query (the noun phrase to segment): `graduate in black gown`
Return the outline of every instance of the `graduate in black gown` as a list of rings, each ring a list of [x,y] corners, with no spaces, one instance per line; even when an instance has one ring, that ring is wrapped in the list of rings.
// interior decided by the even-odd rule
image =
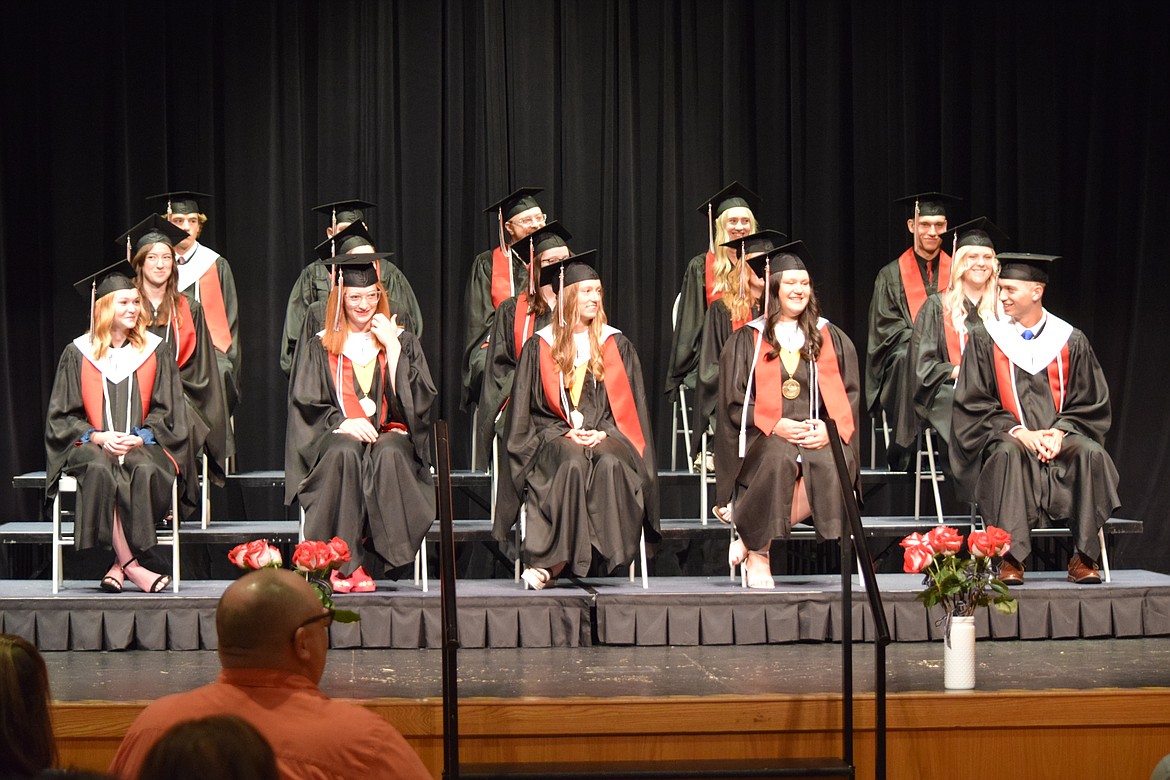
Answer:
[[[327,540],[337,535],[349,545],[352,560],[333,574],[333,587],[338,592],[373,592],[375,576],[411,562],[435,516],[435,494],[430,470],[432,417],[437,394],[418,338],[397,325],[374,264],[386,256],[379,253],[333,257],[338,281],[329,297],[324,329],[299,344],[290,380],[285,458],[287,504],[296,498],[305,512],[305,539]]]
[[[736,263],[736,284],[708,307],[704,319],[695,392],[695,431],[713,431],[715,406],[718,398],[719,376],[719,358],[726,341],[744,325],[760,315],[765,282],[748,263]],[[739,239],[727,242],[724,246],[735,250],[736,254],[750,260],[784,243],[786,236],[775,230],[764,230]],[[701,436],[692,438],[691,458],[696,458],[702,445]]]
[[[896,259],[883,267],[877,275],[869,309],[868,336],[865,370],[865,408],[868,414],[879,415],[884,410],[891,430],[891,443],[886,455],[889,467],[903,471],[909,464],[909,452],[917,435],[917,419],[913,411],[914,386],[908,381],[913,375],[907,368],[909,344],[915,319],[929,296],[944,289],[949,281],[951,259],[942,244],[942,234],[947,231],[947,203],[960,199],[943,193],[931,192],[899,198],[894,202],[908,205],[912,211],[906,224],[914,243]]]
[[[508,545],[523,500],[526,508],[526,530],[520,554],[526,583],[538,589],[549,586],[560,573],[586,575],[595,548],[610,569],[633,561],[644,529],[648,543],[657,539],[659,526],[657,476],[640,362],[632,344],[605,320],[600,279],[591,264],[596,253],[592,250],[542,270],[541,285],[558,280],[558,315],[525,344],[518,364],[506,420],[504,440],[509,472],[500,478],[494,527],[495,538]]]
[[[77,290],[91,305],[90,330],[67,345],[58,365],[46,420],[47,490],[50,501],[56,494],[59,478],[66,474],[77,478],[75,548],[113,547],[116,559],[99,586],[106,592],[121,592],[127,579],[144,592],[160,592],[172,579],[146,568],[138,558],[157,544],[156,523],[166,516],[171,505],[171,492],[189,432],[178,371],[169,345],[146,330],[132,266],[122,261],[76,284]]]
[[[187,236],[186,232],[154,214],[129,232],[136,248],[132,260],[144,318],[149,332],[163,339],[171,348],[178,366],[187,409],[188,429],[188,462],[182,464],[184,515],[189,516],[199,507],[199,457],[205,450],[208,457],[209,479],[222,486],[226,467],[229,417],[224,388],[217,366],[215,349],[205,323],[202,305],[178,292],[173,246]]]
[[[759,230],[755,214],[761,202],[760,197],[736,180],[704,202],[698,209],[706,217],[709,235],[708,250],[693,257],[685,267],[678,304],[677,320],[674,324],[665,393],[671,395],[682,385],[694,392],[696,385],[702,334],[707,309],[729,290],[738,288],[739,280],[736,249],[729,244]]]
[[[860,386],[855,348],[846,333],[822,318],[807,268],[810,255],[799,240],[753,259],[761,276],[769,279],[766,295],[766,317],[757,318],[734,334],[721,354],[716,433],[717,517],[733,524],[738,536],[728,553],[732,566],[745,561],[748,588],[774,588],[769,555],[772,539],[788,537],[790,526],[811,516],[819,539],[839,539],[846,517],[825,419],[830,417],[837,425],[854,489],[859,485],[859,458],[856,425],[859,412]]]
[[[239,303],[233,272],[228,260],[200,241],[208,219],[199,202],[209,200],[211,196],[205,193],[186,191],[175,191],[152,196],[146,200],[165,202],[165,218],[187,232],[188,236],[173,247],[178,268],[177,288],[188,299],[203,305],[205,321],[216,350],[217,366],[220,373],[230,414],[234,412],[241,396],[242,356],[239,328]],[[229,429],[227,447],[229,456],[235,454],[234,435]]]
[[[954,398],[951,461],[962,498],[971,499],[972,490],[985,522],[1011,533],[1011,549],[1001,564],[1000,579],[1009,584],[1021,584],[1031,547],[1031,529],[1069,520],[1076,548],[1068,567],[1069,580],[1079,583],[1100,583],[1098,532],[1120,504],[1117,493],[1118,473],[1103,444],[1111,423],[1109,391],[1100,366],[1084,333],[1045,309],[1042,300],[1054,256],[1000,253],[999,297],[1004,317],[987,321],[972,331],[961,365]]]
[[[504,421],[503,411],[510,397],[516,365],[523,346],[538,330],[550,324],[556,305],[556,292],[552,284],[535,287],[540,271],[530,275],[526,270],[525,278],[534,280],[520,294],[503,300],[493,317],[479,402],[478,441],[481,451],[477,457],[479,462],[485,462],[493,437],[503,433]],[[572,236],[559,222],[553,221],[513,243],[513,250],[529,264],[538,269],[559,262],[571,255],[567,242]]]
[[[528,258],[513,250],[515,243],[545,225],[547,217],[534,197],[544,190],[536,187],[521,187],[490,206],[484,211],[495,216],[498,233],[498,245],[475,256],[465,291],[465,310],[467,314],[462,371],[462,392],[461,405],[466,409],[480,400],[482,392],[482,382],[486,369],[493,323],[498,307],[508,299],[524,293],[529,289]]]
[[[944,234],[944,246],[953,247],[950,283],[943,292],[930,296],[919,312],[911,338],[907,368],[913,373],[909,383],[914,389],[914,410],[920,424],[934,429],[946,450],[951,442],[951,421],[954,390],[962,355],[972,329],[984,320],[995,317],[997,305],[998,262],[995,254],[997,241],[1001,246],[1008,237],[987,218],[981,217]]]

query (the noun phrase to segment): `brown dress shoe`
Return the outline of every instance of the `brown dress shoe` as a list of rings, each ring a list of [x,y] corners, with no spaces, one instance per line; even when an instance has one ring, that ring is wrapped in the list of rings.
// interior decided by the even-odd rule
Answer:
[[[1024,584],[1024,566],[1013,558],[1006,557],[1000,562],[998,577],[1004,584],[1010,586]]]
[[[1068,567],[1068,580],[1077,584],[1100,584],[1102,580],[1098,565],[1080,552],[1075,552],[1070,561]]]

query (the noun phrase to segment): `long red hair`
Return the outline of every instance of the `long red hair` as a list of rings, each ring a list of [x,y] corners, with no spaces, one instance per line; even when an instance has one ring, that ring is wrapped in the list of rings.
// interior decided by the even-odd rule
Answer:
[[[343,310],[338,318],[338,307],[344,305],[341,296],[342,287],[335,285],[331,291],[327,302],[322,341],[329,353],[336,356],[341,354],[345,347],[350,331],[349,321]],[[377,312],[390,318],[389,298],[388,293],[379,282],[370,286],[375,288],[380,292],[377,307]],[[346,291],[366,290],[366,288],[345,287]],[[334,329],[334,322],[338,322],[338,329]],[[377,347],[382,350],[382,345],[378,341]]]

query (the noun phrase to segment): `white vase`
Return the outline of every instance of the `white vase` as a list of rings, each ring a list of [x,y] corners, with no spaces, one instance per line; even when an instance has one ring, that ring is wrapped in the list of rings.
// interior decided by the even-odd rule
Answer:
[[[944,687],[950,690],[969,690],[975,688],[975,631],[974,616],[951,616],[949,623],[949,631],[944,640]]]

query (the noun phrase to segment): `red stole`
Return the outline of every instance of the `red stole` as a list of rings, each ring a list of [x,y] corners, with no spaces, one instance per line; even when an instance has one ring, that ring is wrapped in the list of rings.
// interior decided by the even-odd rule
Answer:
[[[215,348],[222,353],[226,353],[232,346],[232,336],[226,313],[222,289],[218,275],[217,262],[210,265],[198,281],[199,289],[199,298],[205,313],[205,320]]]
[[[82,360],[81,378],[81,393],[87,419],[92,427],[98,430],[107,430],[103,423],[104,413],[104,399],[103,376],[90,360]],[[152,353],[134,372],[139,388],[143,421],[147,416],[157,370],[157,361],[156,354]],[[132,427],[131,421],[127,421],[128,427]]]
[[[827,326],[821,327],[822,345],[816,361],[820,394],[826,410],[837,426],[842,440],[848,445],[855,430],[852,408],[844,385],[830,333]],[[755,384],[756,388],[754,418],[755,426],[769,436],[783,415],[783,399],[779,389],[783,381],[781,369],[782,361],[778,358],[771,360],[766,359],[765,343],[760,348],[755,367]],[[757,344],[762,338],[762,334],[757,333],[755,339]]]
[[[966,339],[965,333],[962,337],[957,331],[951,318],[950,313],[943,309],[942,314],[943,325],[948,357],[948,361],[953,365],[960,365],[962,354],[962,346]]]
[[[347,418],[368,418],[361,406],[355,388],[353,365],[352,360],[346,359],[341,370],[341,388],[336,388],[342,401],[342,410]],[[387,417],[388,411],[383,399],[372,399],[378,402],[380,410],[378,428],[383,431],[388,430],[387,423]],[[381,378],[383,390],[386,386],[386,361],[385,352],[380,350],[378,354],[378,373]],[[337,383],[338,363],[342,356],[334,355],[330,353],[329,358],[331,383]]]
[[[511,262],[510,251],[506,254],[497,246],[492,253],[491,293],[492,307],[496,308],[505,300],[513,296],[513,279],[511,273]]]
[[[926,300],[927,294],[914,252],[913,246],[904,252],[897,261],[900,275],[910,312],[912,321],[916,320],[919,311]],[[937,291],[941,293],[949,287],[950,275],[951,257],[944,252],[940,252]]]
[[[1023,422],[1021,414],[1012,391],[1012,373],[1014,366],[999,346],[993,344],[993,351],[998,394],[1002,406],[1015,417],[1016,421]],[[1061,398],[1067,395],[1069,376],[1069,352],[1067,341],[1062,347],[1058,360],[1053,360],[1046,368],[1054,408],[1058,414],[1061,410]],[[1064,366],[1064,385],[1061,384],[1061,374],[1057,361]]]
[[[536,315],[529,316],[527,312],[528,306],[527,293],[521,293],[516,298],[516,306],[514,312],[514,321],[513,330],[515,354],[518,358],[525,343],[535,333]]]
[[[644,456],[646,444],[628,376],[614,338],[610,336],[602,345],[602,355],[605,374],[604,387],[617,428],[631,443],[640,456]],[[545,339],[540,338],[540,357],[541,379],[547,403],[568,423],[567,413],[562,404],[562,388],[561,373],[553,360],[551,347]]]
[[[715,301],[722,297],[722,292],[715,292],[715,273],[714,269],[715,257],[714,252],[708,251],[705,256],[705,286],[706,302],[708,307]]]
[[[182,295],[178,295],[178,312],[172,315],[172,320],[177,320],[177,324],[173,322],[179,348],[176,357],[178,366],[183,368],[195,353],[197,337],[188,299]]]

